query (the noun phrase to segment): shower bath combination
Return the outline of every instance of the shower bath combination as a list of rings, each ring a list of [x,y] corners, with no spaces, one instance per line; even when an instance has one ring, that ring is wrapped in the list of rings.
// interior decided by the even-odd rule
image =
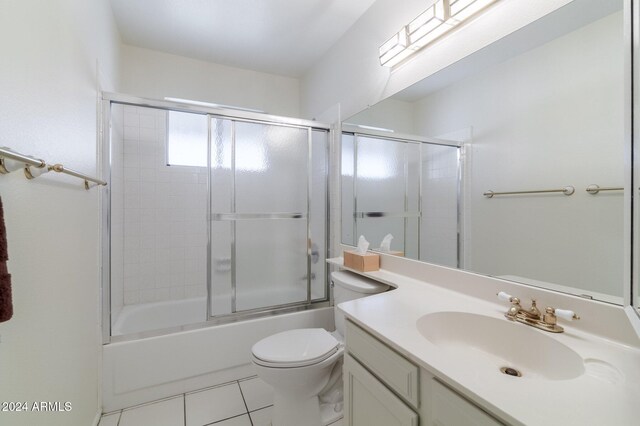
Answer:
[[[105,93],[103,97],[103,155],[105,159],[103,176],[111,183],[103,196],[103,336],[106,377],[114,377],[113,382],[105,383],[105,408],[114,408],[144,400],[151,385],[179,386],[200,375],[214,385],[236,369],[249,374],[251,344],[274,332],[305,326],[331,326],[326,259],[328,243],[328,188],[329,127],[315,122],[241,111],[219,109]],[[132,380],[128,377],[141,374],[122,358],[127,350],[135,350],[142,363],[152,362],[159,374]],[[196,349],[200,346],[211,353],[213,347],[226,347],[224,352],[198,362],[191,354],[181,354],[171,348],[185,346]],[[165,362],[173,364],[183,358],[177,373],[168,377]]]

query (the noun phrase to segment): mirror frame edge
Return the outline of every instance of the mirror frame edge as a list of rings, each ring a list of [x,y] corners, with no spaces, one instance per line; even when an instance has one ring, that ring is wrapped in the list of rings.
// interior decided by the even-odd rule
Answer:
[[[624,309],[630,322],[636,333],[640,338],[640,300],[637,293],[640,288],[638,273],[640,262],[638,255],[640,251],[640,233],[638,227],[638,216],[640,212],[640,201],[636,195],[636,187],[640,179],[640,164],[638,152],[640,148],[639,132],[635,131],[640,127],[640,105],[637,105],[640,98],[640,84],[634,84],[635,76],[640,68],[640,42],[637,38],[640,34],[640,8],[631,0],[624,0],[624,34],[626,55],[625,56],[625,101],[628,111],[625,115],[625,152],[629,165],[626,179],[626,183],[630,189],[626,195],[625,200],[626,205],[625,212],[630,216],[627,222],[631,228],[631,241],[625,242],[625,251],[630,264],[625,269],[625,275]],[[638,149],[634,149],[637,145]]]

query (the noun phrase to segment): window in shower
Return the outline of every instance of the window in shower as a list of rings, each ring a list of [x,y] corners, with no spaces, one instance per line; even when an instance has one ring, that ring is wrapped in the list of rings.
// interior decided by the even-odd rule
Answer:
[[[206,116],[189,113],[174,111],[167,111],[167,165],[193,166],[196,167],[207,167],[208,124]]]

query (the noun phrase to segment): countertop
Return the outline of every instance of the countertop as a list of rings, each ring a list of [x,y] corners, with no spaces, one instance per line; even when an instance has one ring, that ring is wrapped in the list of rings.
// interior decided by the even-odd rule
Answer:
[[[421,334],[416,325],[419,319],[429,313],[452,311],[478,314],[506,321],[504,314],[509,306],[497,300],[493,303],[444,288],[435,284],[382,269],[378,271],[360,274],[390,285],[396,288],[387,292],[343,303],[337,306],[351,320],[477,404],[508,424],[545,425],[555,424],[570,425],[636,425],[640,423],[640,349],[571,327],[572,323],[559,320],[565,328],[565,333],[550,333],[520,324],[513,324],[541,333],[566,345],[578,354],[584,361],[585,373],[575,378],[566,380],[555,380],[527,374],[517,378],[502,374],[492,366],[477,362],[466,354],[455,354],[432,343]],[[342,258],[328,259],[329,264],[342,266]]]

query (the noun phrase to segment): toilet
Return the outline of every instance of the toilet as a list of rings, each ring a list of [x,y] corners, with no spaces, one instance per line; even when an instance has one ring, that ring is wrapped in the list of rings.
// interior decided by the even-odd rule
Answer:
[[[336,308],[334,312],[336,331],[330,332],[321,328],[297,329],[281,332],[262,339],[252,347],[252,361],[260,378],[274,388],[274,402],[272,420],[272,426],[325,426],[342,417],[342,359],[344,347],[344,315]],[[335,305],[351,300],[387,291],[389,286],[346,271],[338,271],[331,274]]]

